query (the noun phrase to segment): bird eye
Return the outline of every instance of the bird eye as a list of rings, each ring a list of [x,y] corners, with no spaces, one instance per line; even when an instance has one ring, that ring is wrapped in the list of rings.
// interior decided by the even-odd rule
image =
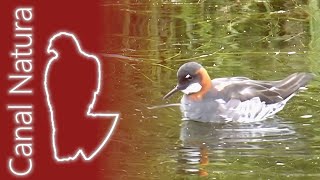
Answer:
[[[192,77],[189,73],[185,78],[190,80],[191,78],[192,80]]]

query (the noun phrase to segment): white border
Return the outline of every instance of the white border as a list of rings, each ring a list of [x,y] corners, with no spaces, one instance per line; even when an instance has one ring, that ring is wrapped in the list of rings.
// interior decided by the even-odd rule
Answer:
[[[100,62],[97,56],[91,55],[83,51],[78,40],[74,34],[67,32],[59,32],[53,35],[50,39],[47,49],[47,54],[53,53],[54,57],[51,58],[46,66],[44,77],[44,87],[46,96],[47,104],[49,108],[50,112],[50,116],[52,132],[51,136],[52,140],[52,145],[54,154],[54,158],[59,162],[71,161],[76,160],[81,155],[85,161],[89,161],[95,157],[101,150],[106,144],[114,131],[119,119],[119,113],[96,113],[92,112],[96,100],[96,96],[100,93],[101,77],[101,67]],[[51,104],[50,92],[47,85],[49,71],[52,63],[58,59],[59,55],[57,51],[51,47],[54,40],[60,36],[64,36],[71,37],[76,43],[79,52],[83,55],[87,57],[91,58],[95,60],[98,66],[98,81],[97,88],[93,95],[92,102],[88,105],[87,116],[98,117],[114,117],[111,129],[109,131],[106,135],[104,139],[96,149],[92,151],[92,153],[88,155],[80,148],[73,155],[64,157],[58,157],[58,150],[56,142],[56,134],[55,117],[54,110]]]

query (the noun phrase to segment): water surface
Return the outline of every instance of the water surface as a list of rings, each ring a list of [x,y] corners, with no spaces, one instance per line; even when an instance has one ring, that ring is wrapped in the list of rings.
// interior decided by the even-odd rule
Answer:
[[[181,94],[175,96],[168,101],[163,101],[162,97],[176,84],[176,71],[180,65],[192,59],[202,64],[212,77],[243,76],[259,80],[278,80],[292,73],[304,71],[319,75],[320,40],[320,19],[319,2],[314,0],[282,1],[241,1],[170,0],[160,1],[137,1],[125,0],[113,3],[106,1],[102,5],[106,11],[113,12],[120,28],[115,31],[109,31],[107,22],[103,49],[100,54],[108,61],[114,74],[107,78],[115,78],[119,84],[115,84],[114,99],[121,101],[121,106],[127,108],[121,110],[122,118],[119,129],[112,140],[113,148],[106,156],[106,161],[101,163],[111,165],[118,179],[237,179],[320,179],[320,155],[319,82],[317,76],[310,85],[308,90],[300,93],[289,101],[285,108],[275,117],[260,122],[243,124],[239,123],[214,124],[189,121],[181,121],[181,115],[178,107],[151,109],[147,107],[180,102]],[[126,91],[126,96],[116,97],[119,91]],[[107,161],[111,155],[115,161]],[[112,57],[105,54],[118,54]],[[104,174],[105,179],[110,176]]]

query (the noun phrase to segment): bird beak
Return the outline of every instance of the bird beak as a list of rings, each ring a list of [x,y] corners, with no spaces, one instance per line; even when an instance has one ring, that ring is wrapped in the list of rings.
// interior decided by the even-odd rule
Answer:
[[[180,90],[180,88],[178,86],[178,85],[175,87],[168,93],[163,97],[163,99],[167,99],[172,96],[172,95]]]

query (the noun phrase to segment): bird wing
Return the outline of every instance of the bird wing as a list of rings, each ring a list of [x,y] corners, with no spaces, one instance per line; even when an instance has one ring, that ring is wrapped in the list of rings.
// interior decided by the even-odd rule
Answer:
[[[244,80],[246,81],[230,83],[231,84],[227,85],[222,89],[219,91],[222,93],[222,97],[224,97],[224,100],[227,102],[232,99],[237,99],[241,101],[242,102],[249,100],[255,97],[259,97],[261,101],[266,103],[267,104],[271,104],[279,102],[283,100],[280,93],[275,90],[271,84],[265,82],[261,82],[250,80]]]
[[[223,99],[227,102],[232,99],[237,99],[243,102],[244,101],[249,100],[255,97],[259,97],[261,101],[267,104],[271,104],[279,102],[285,99],[297,91],[299,88],[304,86],[312,79],[313,75],[309,73],[295,73],[282,80],[278,81],[260,81],[252,80],[248,78],[241,77],[229,78],[220,78],[213,81],[213,84],[215,88],[219,93]]]

